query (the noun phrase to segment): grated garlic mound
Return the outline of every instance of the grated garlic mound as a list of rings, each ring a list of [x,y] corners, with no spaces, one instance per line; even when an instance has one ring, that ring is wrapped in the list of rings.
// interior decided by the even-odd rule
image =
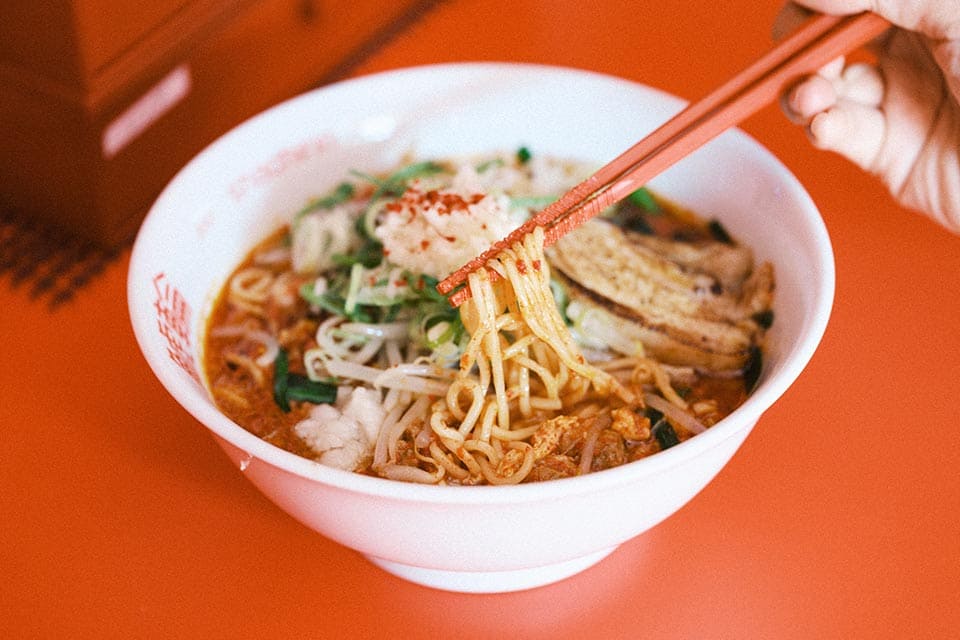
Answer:
[[[362,467],[372,455],[375,441],[386,413],[380,400],[380,392],[362,387],[340,387],[336,405],[320,404],[313,407],[308,417],[297,423],[292,430],[318,455],[318,461],[322,464],[347,470],[355,470]]]
[[[429,188],[421,182],[414,182],[398,200],[387,205],[382,214],[374,235],[383,243],[385,255],[390,262],[414,273],[421,273],[442,279],[479,254],[520,225],[527,213],[523,210],[511,208],[509,197],[501,193],[497,194],[487,193],[475,169],[469,165],[461,165],[447,187]]]

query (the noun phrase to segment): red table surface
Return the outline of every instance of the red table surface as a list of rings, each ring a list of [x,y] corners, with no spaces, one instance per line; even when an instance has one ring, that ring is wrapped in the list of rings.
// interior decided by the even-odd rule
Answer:
[[[0,279],[0,425],[0,637],[419,638],[949,638],[960,634],[960,406],[956,395],[959,360],[960,239],[897,205],[877,183],[836,156],[817,151],[771,105],[742,125],[798,175],[821,209],[834,243],[838,273],[835,309],[821,346],[800,378],[765,416],[732,461],[706,489],[676,515],[622,547],[593,568],[557,584],[514,594],[476,595],[447,593],[410,584],[376,569],[361,556],[303,527],[262,497],[224,457],[206,431],[164,392],[139,353],[126,315],[125,283],[129,252],[124,253],[70,303],[53,309]],[[354,70],[355,75],[431,62],[466,60],[530,61],[598,70],[651,84],[691,100],[703,94],[766,49],[777,2],[692,3],[679,1],[600,3],[534,0],[449,0]]]

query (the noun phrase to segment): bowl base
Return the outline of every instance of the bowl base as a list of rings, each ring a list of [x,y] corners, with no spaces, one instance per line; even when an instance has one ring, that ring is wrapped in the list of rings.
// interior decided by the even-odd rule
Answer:
[[[414,583],[441,590],[466,593],[503,593],[529,589],[547,585],[564,579],[587,569],[600,561],[617,548],[614,546],[591,554],[554,564],[524,569],[496,571],[450,571],[418,567],[399,563],[372,556],[366,556],[369,561],[391,574]]]

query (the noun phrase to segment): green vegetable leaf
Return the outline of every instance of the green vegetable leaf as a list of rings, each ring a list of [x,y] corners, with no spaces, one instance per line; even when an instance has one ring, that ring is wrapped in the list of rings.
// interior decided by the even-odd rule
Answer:
[[[288,360],[288,355],[285,349],[280,349],[274,362],[274,372],[273,393],[275,402],[280,408],[285,413],[290,411],[290,407],[287,394],[288,374],[289,361]]]
[[[335,384],[310,380],[307,376],[296,374],[287,374],[287,399],[294,401],[304,401],[316,404],[329,404],[335,402],[337,395],[337,388]]]
[[[284,413],[291,411],[289,401],[304,401],[316,404],[332,403],[336,400],[337,392],[337,386],[331,383],[314,381],[303,375],[289,372],[289,361],[286,349],[280,349],[274,363],[274,383],[273,388],[274,400]]]

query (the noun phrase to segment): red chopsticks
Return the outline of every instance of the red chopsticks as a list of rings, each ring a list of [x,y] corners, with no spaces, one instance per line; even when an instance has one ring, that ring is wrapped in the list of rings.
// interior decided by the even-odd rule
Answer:
[[[436,289],[445,296],[467,279],[468,275],[520,240],[538,226],[544,228],[546,246],[639,188],[667,168],[775,99],[788,84],[802,75],[811,73],[837,57],[849,52],[878,36],[891,25],[883,18],[870,12],[847,16],[816,15],[761,58],[704,98],[692,104],[509,234],[440,282]],[[457,307],[471,295],[468,285],[448,296],[451,305]]]

